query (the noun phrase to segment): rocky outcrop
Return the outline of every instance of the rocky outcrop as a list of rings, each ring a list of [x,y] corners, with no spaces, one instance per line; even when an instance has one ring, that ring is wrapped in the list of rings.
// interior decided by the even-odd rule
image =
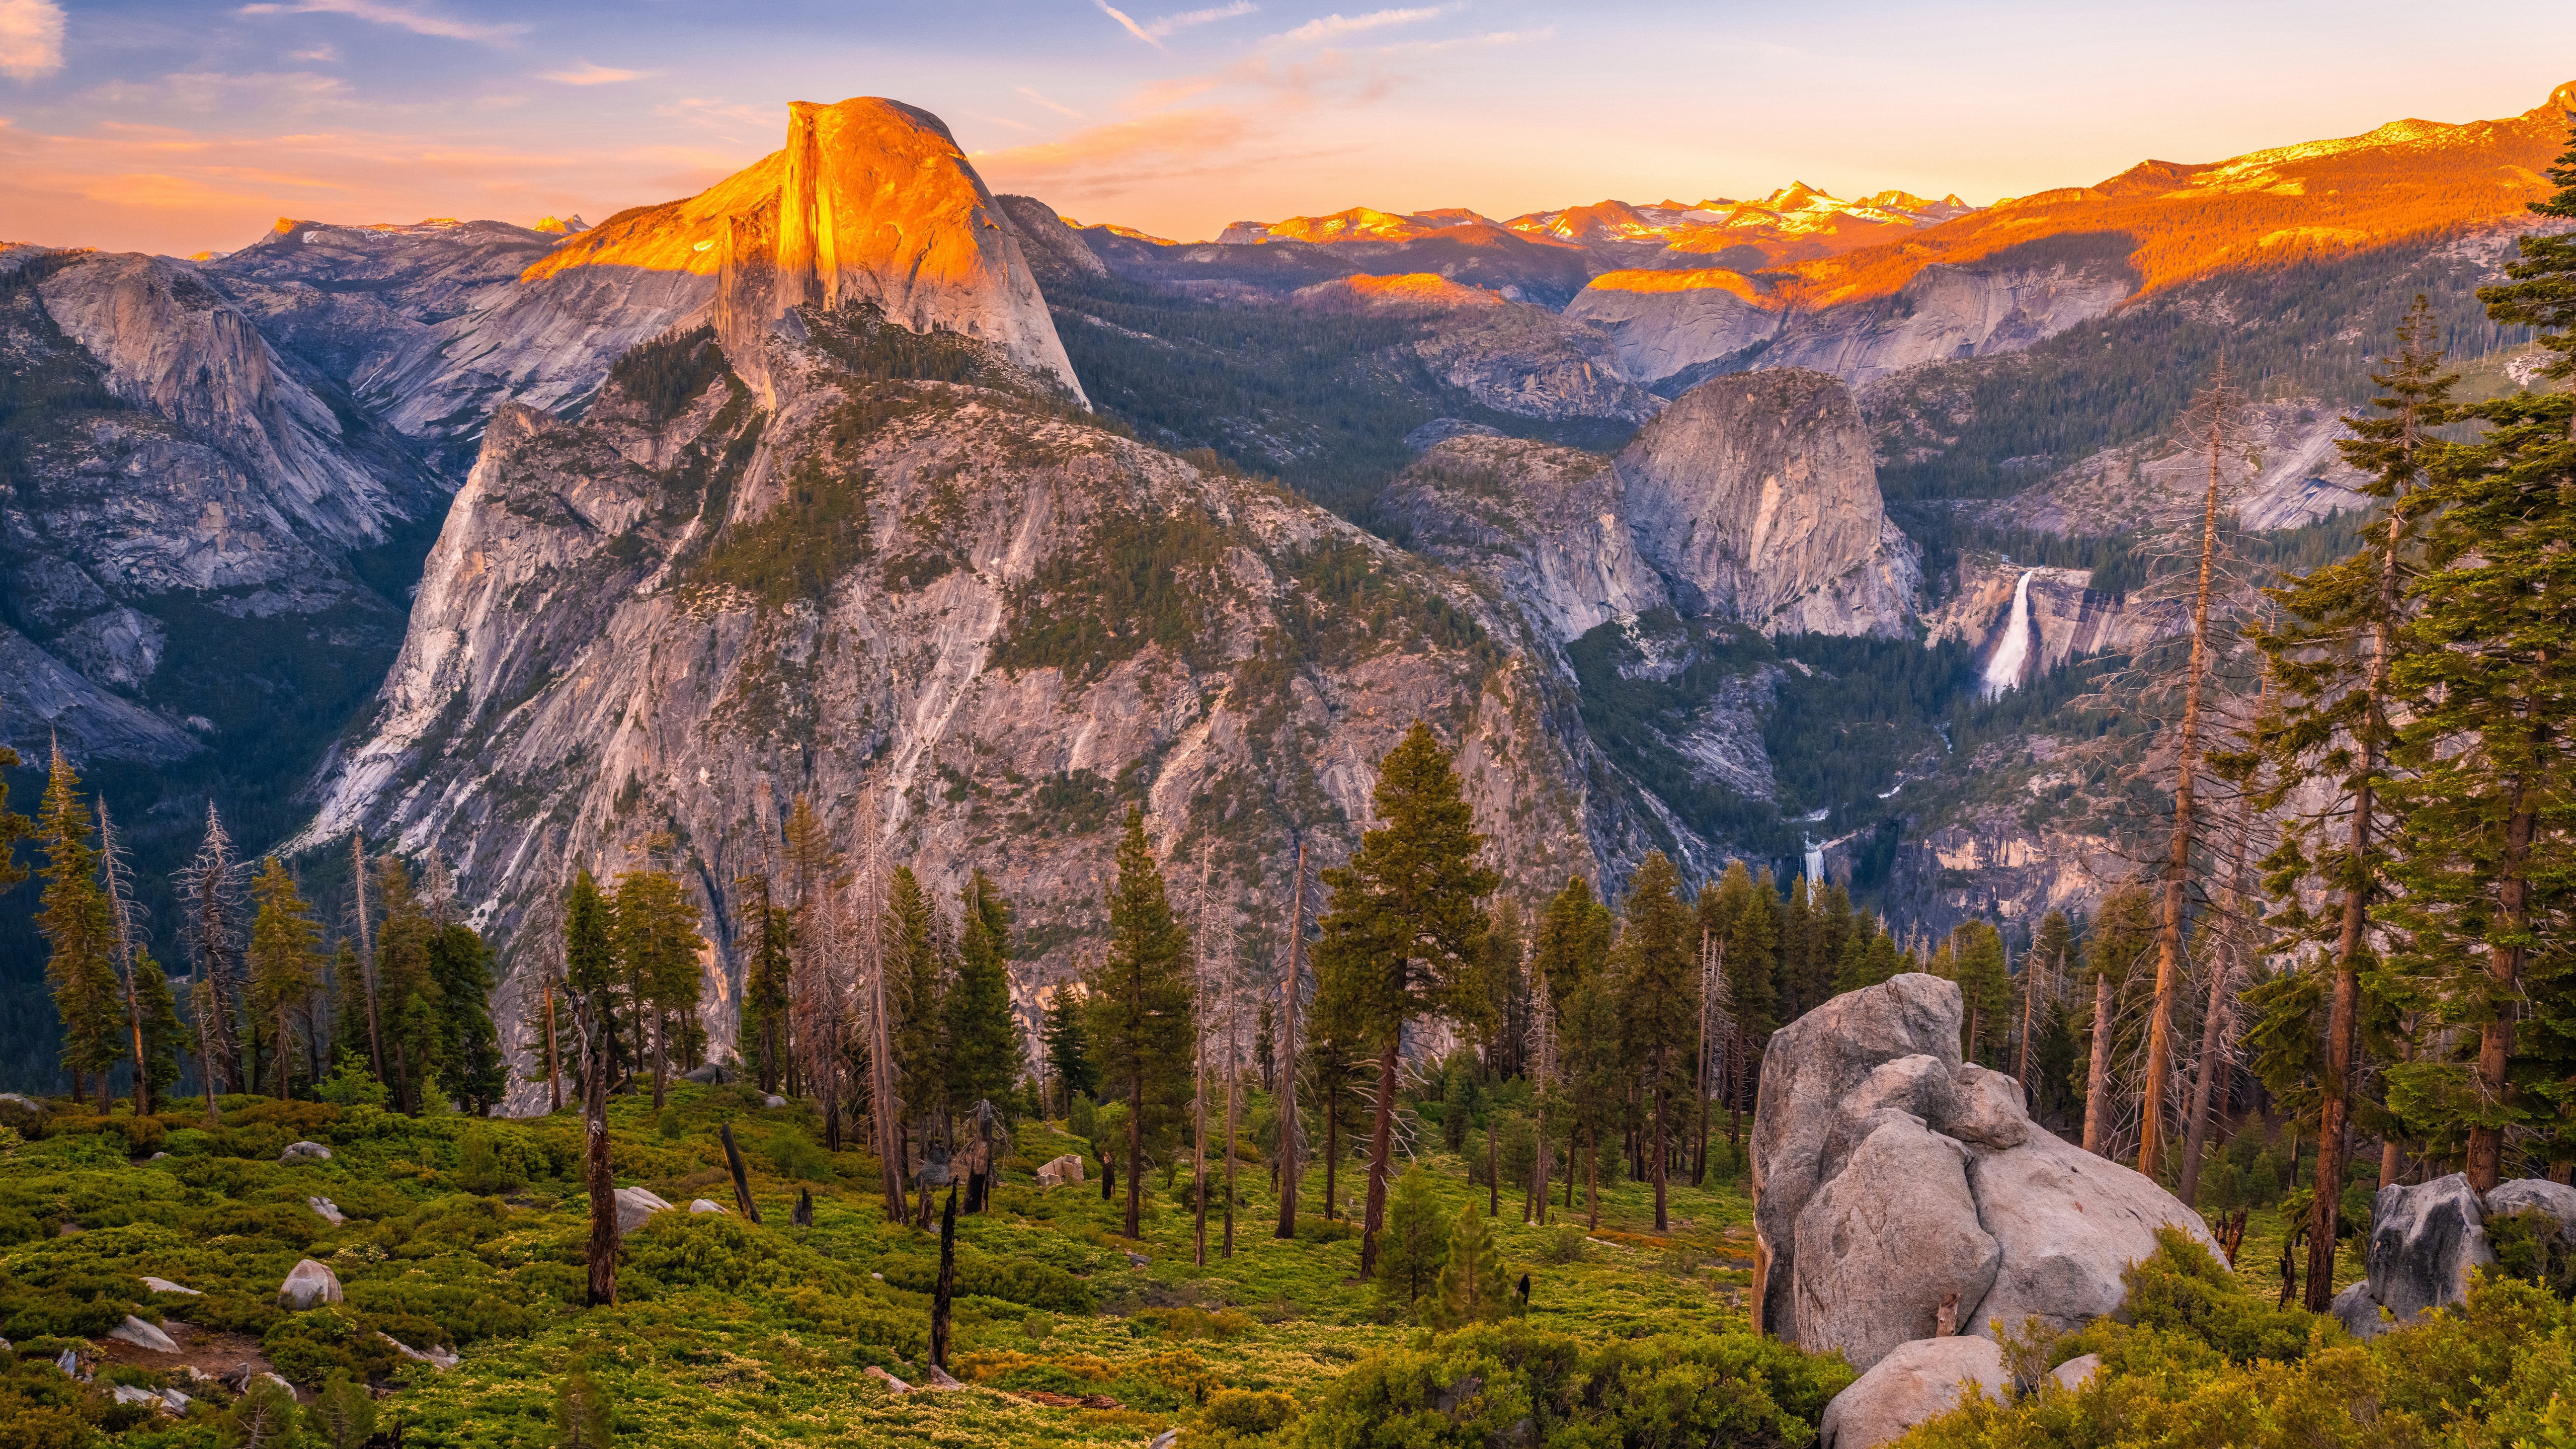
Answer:
[[[1960,995],[1955,983],[1907,973],[1879,986],[1839,996],[1780,1030],[1765,1055],[1752,1139],[1759,1328],[1814,1351],[1839,1350],[1864,1371],[1916,1341],[1946,1337],[1945,1326],[1983,1338],[2022,1331],[2034,1318],[2051,1333],[2070,1330],[2121,1307],[2125,1269],[2156,1251],[2158,1229],[2172,1227],[2217,1250],[2200,1217],[2143,1176],[2066,1144],[2030,1121],[2016,1080],[1959,1060]]]
[[[1083,1159],[1077,1154],[1064,1154],[1037,1168],[1036,1179],[1041,1188],[1081,1183],[1085,1180]]]
[[[1618,456],[1617,471],[1640,554],[1666,579],[1682,611],[1739,620],[1771,633],[1892,634],[1902,632],[1920,582],[1920,561],[1910,542],[1885,514],[1866,431],[1847,388],[1814,372],[1785,371],[1720,378],[1683,394]]]
[[[883,98],[858,98],[830,105],[796,101],[789,106],[787,143],[775,198],[729,218],[720,238],[715,318],[720,340],[747,380],[767,392],[766,353],[758,339],[773,324],[802,306],[834,311],[865,305],[915,332],[955,331],[992,343],[1013,365],[1048,377],[1078,399],[1083,395],[1019,243],[1015,222],[996,202],[938,117],[917,108]]]
[[[2335,444],[2350,437],[2338,409],[2314,397],[2253,401],[2232,420],[2233,446],[2223,461],[2222,498],[2247,530],[2300,528],[2336,514],[2371,506],[2361,491],[2368,478],[2344,460]],[[2100,534],[2168,524],[2177,517],[2195,518],[2208,484],[2208,456],[2187,442],[2167,435],[2139,444],[2105,449],[2038,477],[2030,489],[1980,508],[1977,515],[1993,525],[2064,534]]]
[[[1746,354],[1775,336],[1791,315],[1742,273],[1722,268],[1616,271],[1594,278],[1567,307],[1565,315],[1597,327],[1610,338],[1626,375],[1650,384],[1701,364]]]
[[[299,1141],[291,1144],[281,1152],[279,1162],[283,1165],[292,1165],[300,1161],[328,1161],[333,1155],[330,1149],[322,1144],[310,1141]]]
[[[1812,368],[1858,386],[1920,363],[2018,352],[2076,325],[2107,314],[2136,291],[2140,280],[2126,260],[2127,238],[2119,238],[2094,256],[2019,261],[2010,250],[1979,262],[1925,266],[1890,297],[1825,307],[1784,327],[1755,362],[1756,366]]]
[[[1542,636],[1561,644],[1606,623],[1669,603],[1665,585],[1637,550],[1618,471],[1597,454],[1521,439],[1465,433],[1435,443],[1391,485],[1382,508],[1403,525],[1410,546],[1444,563],[1494,579]]]
[[[1951,1337],[1908,1341],[1880,1358],[1857,1379],[1829,1401],[1820,1422],[1816,1449],[1873,1449],[1901,1438],[1911,1427],[1954,1410],[1972,1393],[2003,1401],[2011,1389],[2011,1377],[1996,1344],[1979,1338]]]

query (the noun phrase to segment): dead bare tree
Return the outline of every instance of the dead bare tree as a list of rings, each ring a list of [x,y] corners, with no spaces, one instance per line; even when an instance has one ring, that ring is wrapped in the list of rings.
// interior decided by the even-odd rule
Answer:
[[[1285,963],[1280,984],[1281,1001],[1274,1052],[1275,1072],[1279,1085],[1277,1144],[1280,1168],[1279,1215],[1273,1236],[1278,1239],[1294,1239],[1298,1193],[1298,1169],[1302,1157],[1297,1086],[1299,998],[1306,890],[1306,846],[1302,836],[1298,840],[1290,890]]]

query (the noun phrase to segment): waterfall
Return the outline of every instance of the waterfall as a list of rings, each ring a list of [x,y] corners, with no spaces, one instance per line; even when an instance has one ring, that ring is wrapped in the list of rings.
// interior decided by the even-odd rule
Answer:
[[[1816,893],[1826,885],[1825,872],[1824,846],[1808,836],[1802,836],[1804,843],[1804,871],[1808,882],[1811,901]]]
[[[2010,620],[2004,636],[1983,673],[1982,697],[1992,701],[2008,690],[2019,687],[2030,661],[2033,643],[2028,598],[2029,585],[2036,570],[2025,570],[2021,574],[2013,597]]]

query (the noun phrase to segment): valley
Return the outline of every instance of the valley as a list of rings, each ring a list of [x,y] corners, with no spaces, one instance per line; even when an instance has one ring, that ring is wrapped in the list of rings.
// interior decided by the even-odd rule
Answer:
[[[1994,201],[1782,187],[1758,199],[1299,215],[1172,242],[993,189],[938,115],[881,96],[788,105],[781,149],[690,196],[569,222],[297,220],[193,259],[0,243],[0,820],[0,887],[0,997],[0,1317],[16,1444],[1149,1443],[1153,1445],[2074,1443],[2104,1424],[2219,1433],[2219,1398],[2272,1395],[2341,1417],[2364,1375],[2425,1444],[2554,1444],[2575,1276],[2561,705],[2566,304],[2543,295],[2576,234],[2576,82],[2517,117],[2377,130]],[[2491,1367],[2474,1403],[2443,1398],[2442,1354]],[[309,1261],[332,1286],[313,1304],[271,1287]]]

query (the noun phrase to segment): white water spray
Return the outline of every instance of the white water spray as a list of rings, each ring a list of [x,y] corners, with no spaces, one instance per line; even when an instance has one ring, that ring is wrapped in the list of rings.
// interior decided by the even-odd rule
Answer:
[[[1982,693],[1987,700],[1999,698],[2002,693],[2020,686],[2031,656],[2032,636],[2028,599],[2028,590],[2035,570],[2025,570],[2019,577],[2012,604],[2011,616],[2004,636],[1984,671]]]

